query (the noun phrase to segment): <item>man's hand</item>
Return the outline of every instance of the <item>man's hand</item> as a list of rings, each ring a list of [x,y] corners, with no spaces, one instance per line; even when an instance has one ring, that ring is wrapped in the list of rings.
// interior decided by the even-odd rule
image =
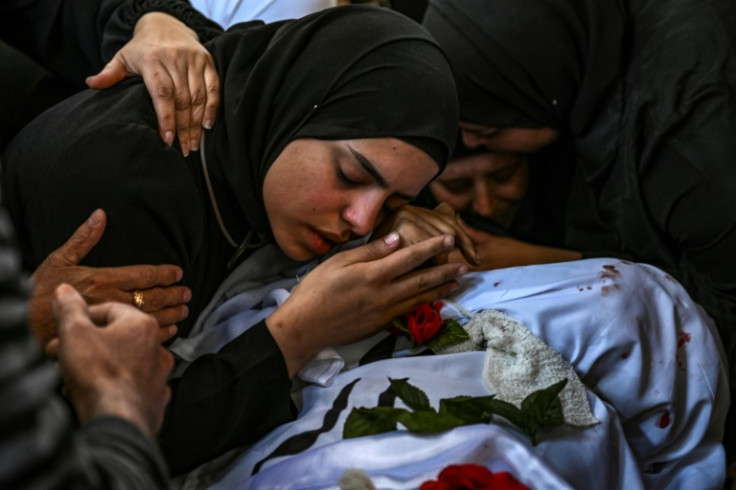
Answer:
[[[130,76],[137,75],[141,76],[152,98],[158,121],[160,135],[167,144],[172,145],[176,131],[183,154],[187,156],[190,150],[198,150],[202,128],[211,129],[214,122],[219,101],[219,79],[212,56],[200,42],[196,33],[176,18],[162,12],[151,12],[141,17],[136,24],[133,38],[119,51],[100,73],[86,80],[88,87],[95,89],[107,88]]]
[[[171,395],[166,379],[173,366],[173,355],[161,346],[157,322],[150,316],[129,305],[110,303],[88,307],[78,292],[65,283],[55,290],[54,310],[59,326],[59,336],[46,347],[47,354],[58,357],[67,394],[72,402],[82,423],[99,416],[119,416],[138,426],[149,437],[154,438],[161,426],[165,408]]]
[[[143,311],[152,314],[162,328],[161,339],[169,339],[175,324],[188,316],[187,302],[191,299],[191,291],[186,287],[173,285],[182,279],[182,269],[172,265],[141,265],[120,267],[98,268],[79,266],[80,262],[99,241],[105,229],[107,215],[101,210],[96,210],[85,223],[80,226],[65,244],[50,254],[39,266],[31,277],[34,286],[29,305],[29,315],[30,327],[43,346],[57,335],[57,325],[52,310],[52,300],[54,291],[59,284],[66,283],[77,289],[89,304],[113,301],[132,304],[132,290],[140,290],[145,300]]]

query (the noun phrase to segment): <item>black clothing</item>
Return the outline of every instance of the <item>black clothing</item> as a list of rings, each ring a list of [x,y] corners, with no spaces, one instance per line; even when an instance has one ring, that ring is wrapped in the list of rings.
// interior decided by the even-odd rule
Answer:
[[[197,32],[201,42],[208,41],[221,33],[221,28],[196,10],[185,0],[4,0],[0,5],[0,38],[25,53],[44,67],[78,89],[85,89],[84,78],[100,71],[109,60],[131,39],[136,22],[145,14],[156,10],[175,16]]]
[[[651,263],[671,272],[714,317],[735,361],[731,338],[736,329],[736,159],[736,12],[734,2],[685,0],[582,1],[558,0],[534,3],[534,11],[512,0],[431,0],[424,23],[447,50],[457,74],[462,118],[484,125],[510,127],[495,118],[493,102],[499,97],[527,117],[570,134],[578,173],[569,207],[567,245],[589,255],[614,255]],[[484,106],[486,93],[494,94]]]
[[[222,86],[220,113],[214,128],[206,133],[203,158],[195,151],[186,158],[160,140],[154,112],[144,85],[133,79],[101,92],[85,91],[54,107],[25,127],[8,148],[3,169],[3,196],[19,229],[24,258],[31,268],[62,243],[95,208],[104,208],[110,218],[105,235],[83,263],[91,266],[168,263],[180,265],[184,271],[183,283],[193,290],[189,319],[179,325],[179,335],[185,335],[229,271],[228,266],[240,244],[253,243],[252,231],[265,235],[270,231],[261,197],[262,178],[282,148],[294,138],[349,139],[394,136],[416,144],[443,165],[457,136],[457,107],[450,67],[438,47],[418,24],[391,10],[356,6],[325,10],[298,20],[266,25],[257,22],[238,25],[208,44],[215,58]],[[293,418],[288,375],[283,358],[264,323],[244,333],[218,353],[196,359],[175,383],[160,439],[174,473],[185,471],[234,447],[252,442],[272,427]],[[224,226],[218,224],[218,211]]]
[[[393,137],[404,139],[426,151],[442,168],[453,148],[457,133],[446,121],[457,118],[455,100],[445,97],[438,100],[433,95],[454,90],[453,81],[448,77],[444,60],[439,60],[435,70],[427,60],[438,58],[435,44],[419,26],[407,23],[401,15],[372,7],[353,6],[349,9],[315,13],[298,22],[288,21],[250,28],[245,36],[236,27],[212,44],[212,52],[221,75],[223,112],[218,120],[218,126],[205,139],[208,167],[218,201],[227,194],[227,204],[218,206],[231,236],[240,244],[245,238],[244,225],[259,232],[267,231],[268,225],[262,202],[261,188],[267,170],[287,143],[297,138],[339,139]],[[362,18],[362,29],[356,32],[352,25],[338,20],[352,15],[357,8]],[[325,70],[328,62],[345,68],[341,70]],[[399,80],[422,80],[421,84],[399,84]],[[445,116],[445,120],[430,116],[433,112]],[[255,48],[262,52],[257,58],[252,55]],[[396,34],[375,36],[379,32]]]
[[[46,489],[157,489],[166,487],[168,474],[161,455],[155,444],[136,427],[123,419],[112,417],[95,418],[77,431],[65,403],[55,392],[59,379],[53,364],[45,360],[26,325],[27,284],[21,278],[20,257],[12,242],[10,221],[4,211],[0,209],[0,260],[4,265],[0,270],[0,394],[0,452],[3,456],[0,466],[0,488],[9,489],[39,488]]]
[[[676,277],[715,320],[729,355],[732,389],[736,384],[736,139],[736,4],[729,0],[702,2],[698,0],[554,0],[521,4],[513,0],[431,0],[424,24],[447,50],[457,74],[462,119],[486,125],[510,127],[492,114],[498,97],[526,117],[569,134],[576,171],[567,217],[566,245],[588,256],[616,256],[656,265]],[[484,94],[493,94],[485,106]]]
[[[175,16],[196,31],[202,43],[223,32],[221,28],[182,0],[3,0],[0,4],[0,86],[0,112],[4,115],[0,126],[0,140],[6,145],[23,126],[44,110],[74,93],[85,88],[85,77],[98,73],[131,38],[136,23],[146,12],[159,11]]]

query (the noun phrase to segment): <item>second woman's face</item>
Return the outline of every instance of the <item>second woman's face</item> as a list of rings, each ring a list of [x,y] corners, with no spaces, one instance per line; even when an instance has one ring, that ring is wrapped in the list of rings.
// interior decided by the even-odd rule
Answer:
[[[314,139],[297,139],[287,145],[268,170],[264,181],[263,194],[266,211],[276,242],[283,251],[293,259],[304,260],[330,252],[336,245],[370,233],[386,211],[395,210],[415,197],[420,191],[438,172],[438,166],[428,154],[401,140],[390,138],[372,138],[368,139],[327,141]]]

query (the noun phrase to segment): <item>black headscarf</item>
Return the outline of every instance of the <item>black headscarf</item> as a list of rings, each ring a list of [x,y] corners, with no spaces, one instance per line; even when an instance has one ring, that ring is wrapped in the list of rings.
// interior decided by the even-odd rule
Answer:
[[[261,232],[269,229],[262,197],[262,186],[267,170],[285,146],[295,138],[310,137],[329,140],[392,137],[404,140],[425,151],[443,168],[453,149],[457,135],[458,111],[456,91],[448,61],[435,42],[419,24],[391,10],[370,6],[346,6],[321,11],[298,20],[269,24],[249,23],[235,26],[209,45],[218,69],[222,88],[220,110],[215,127],[206,136],[204,149],[219,208],[229,233],[241,241],[249,230]]]
[[[621,64],[624,23],[624,8],[620,0],[431,0],[422,23],[438,41],[451,60],[459,92],[461,120],[491,127],[548,127],[578,135],[587,130],[605,95],[617,80]]]

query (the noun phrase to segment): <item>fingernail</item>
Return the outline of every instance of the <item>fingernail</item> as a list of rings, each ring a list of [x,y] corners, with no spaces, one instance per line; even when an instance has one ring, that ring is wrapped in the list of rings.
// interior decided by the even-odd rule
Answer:
[[[192,151],[198,151],[199,149],[199,144],[198,140],[193,139],[191,140],[190,141],[190,147]]]
[[[184,302],[189,302],[191,299],[191,291],[187,289],[188,290],[185,290],[182,298]]]
[[[445,248],[450,248],[454,246],[454,237],[449,235],[445,237],[442,243]]]
[[[176,280],[177,282],[181,280],[183,277],[183,270],[179,269],[177,269],[176,272]]]
[[[460,276],[466,274],[468,271],[468,267],[464,265],[462,265],[458,268],[457,273],[457,275]]]
[[[181,146],[181,150],[183,154],[183,156],[187,157],[189,154],[189,148],[187,144],[182,143]]]
[[[399,234],[396,232],[392,232],[390,233],[384,237],[384,241],[387,246],[392,246],[396,244],[399,240]]]
[[[212,129],[213,125],[213,121],[209,119],[204,121],[203,127],[208,130]]]
[[[96,209],[90,216],[88,220],[88,224],[93,227],[97,227],[102,221],[102,210],[100,209]]]
[[[170,146],[173,144],[174,138],[174,133],[171,131],[166,131],[164,137],[165,142]]]

